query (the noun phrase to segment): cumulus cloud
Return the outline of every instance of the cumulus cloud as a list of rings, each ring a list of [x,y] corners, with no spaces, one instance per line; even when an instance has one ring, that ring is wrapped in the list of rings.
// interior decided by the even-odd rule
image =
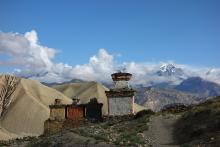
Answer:
[[[8,56],[7,60],[0,61],[1,65],[15,65],[25,67],[30,69],[31,70],[36,70],[34,69],[41,70],[49,70],[52,68],[53,64],[51,60],[53,59],[57,51],[55,49],[40,45],[38,41],[38,37],[36,31],[32,30],[31,32],[28,32],[23,35],[22,34],[14,33],[5,33],[1,32],[0,35],[0,54],[4,54],[4,55]]]
[[[132,62],[116,63],[114,56],[118,56],[111,54],[105,49],[99,49],[97,55],[93,55],[89,60],[88,63],[76,65],[72,66],[67,64],[61,63],[54,63],[53,60],[58,52],[57,49],[47,47],[40,44],[36,30],[33,30],[24,34],[14,33],[8,33],[0,32],[0,57],[4,55],[4,58],[0,59],[0,66],[11,66],[15,67],[14,74],[19,76],[33,79],[48,83],[55,82],[61,82],[68,81],[72,79],[79,79],[91,81],[92,80],[102,82],[111,82],[111,74],[119,69],[125,68],[127,72],[133,73],[132,83],[140,84],[149,85],[149,86],[156,83],[167,82],[174,84],[179,84],[182,80],[192,76],[199,76],[207,80],[213,81],[219,83],[220,83],[220,69],[214,68],[216,69],[204,68],[192,67],[187,65],[177,64],[173,61],[153,63],[140,63]],[[161,76],[157,74],[161,67],[161,66],[172,64],[178,72],[170,76]],[[179,72],[180,68],[183,72]]]
[[[38,40],[37,32],[33,30],[24,34],[14,33],[8,33],[0,32],[0,55],[8,57],[0,60],[0,66],[12,66],[16,67],[14,73],[19,76],[23,77],[30,78],[46,82],[61,82],[70,80],[74,78],[78,78],[86,80],[101,80],[100,77],[102,77],[104,82],[110,80],[109,76],[112,72],[114,67],[113,59],[113,55],[111,55],[104,49],[100,49],[97,55],[92,56],[89,60],[89,63],[87,64],[72,66],[62,63],[54,63],[53,59],[58,51],[56,49],[47,47],[40,44]]]
[[[73,69],[72,71],[75,76],[77,77],[81,77],[84,79],[92,79],[96,80],[100,79],[100,77],[108,81],[110,76],[109,76],[114,70],[113,55],[111,55],[104,49],[100,49],[98,53],[98,55],[93,55],[95,56],[90,57],[89,62],[88,64],[80,65],[76,65]]]

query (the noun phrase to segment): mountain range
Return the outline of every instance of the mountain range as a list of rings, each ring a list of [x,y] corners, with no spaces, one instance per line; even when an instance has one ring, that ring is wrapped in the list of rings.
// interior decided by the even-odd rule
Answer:
[[[133,85],[134,89],[138,90],[137,91],[136,97],[135,101],[139,104],[147,107],[152,109],[156,111],[160,110],[164,106],[168,104],[175,103],[182,103],[187,105],[192,104],[199,103],[213,97],[218,96],[220,95],[220,85],[214,82],[206,80],[201,77],[198,76],[194,77],[192,76],[181,68],[176,67],[172,64],[165,64],[160,67],[154,74],[158,76],[159,77],[167,78],[169,80],[160,82],[156,81],[158,80],[152,82],[151,86],[137,85]]]
[[[162,87],[160,86],[170,87],[174,87],[178,85],[185,80],[197,77],[201,79],[205,79],[207,81],[216,83],[220,84],[219,81],[220,77],[220,73],[218,70],[212,69],[205,69],[198,71],[196,69],[182,66],[173,64],[164,64],[157,68],[151,74],[155,76],[156,78],[157,79],[152,79],[151,83],[153,83],[149,86],[155,86]],[[197,79],[193,79],[194,81]],[[197,80],[199,80],[198,78]],[[162,79],[164,80],[161,80]]]
[[[199,77],[192,77],[182,81],[180,84],[176,85],[172,85],[168,83],[164,83],[156,84],[152,86],[136,85],[132,85],[133,89],[136,89],[135,102],[138,104],[155,111],[158,111],[166,105],[168,104],[177,103],[181,103],[186,105],[195,104],[202,102],[212,97],[220,95],[220,85],[217,84],[213,82],[207,81]],[[61,83],[53,85],[52,87],[63,93],[67,93],[67,96],[70,97],[79,95],[72,89],[71,91],[71,87],[77,87],[77,85],[87,85],[88,83],[84,81],[80,82],[77,82],[82,80],[80,80],[75,79],[70,82]],[[110,88],[112,87],[112,83],[103,83],[106,87]],[[65,85],[70,88],[64,88],[64,85]],[[86,93],[86,91],[81,93],[81,94]],[[94,82],[88,82],[92,84]],[[81,96],[84,97],[86,96]],[[104,97],[106,96],[101,96]]]
[[[220,96],[220,85],[217,84],[213,82],[207,81],[199,77],[192,77],[185,80],[178,85],[176,85],[172,87],[168,84],[160,85],[161,86],[156,85],[148,87],[140,86],[135,86],[137,92],[135,101],[139,104],[156,111],[160,110],[164,106],[168,104],[177,103],[181,103],[187,105],[199,103],[216,96]]]
[[[137,84],[133,82],[131,86],[136,90],[135,102],[141,105],[156,111],[160,110],[164,106],[168,104],[177,103],[182,103],[187,105],[201,102],[212,97],[219,96],[220,94],[220,85],[216,83],[206,80],[198,76],[194,77],[190,76],[184,69],[177,67],[172,64],[164,64],[157,70],[153,73],[158,77],[161,77],[169,80],[160,82],[159,80],[152,81],[150,86],[143,84]],[[73,80],[62,83],[42,83],[48,86],[52,87],[55,85],[60,85],[74,83],[84,83],[84,80],[77,79],[73,79]],[[102,84],[109,88],[113,86],[113,82],[103,82]]]
[[[46,86],[51,87],[58,85],[68,84],[73,83],[82,83],[87,82],[85,80],[77,79],[73,79],[69,81],[67,81],[60,83],[55,82],[51,83],[42,82],[42,84]]]
[[[208,97],[212,97],[220,95],[220,85],[217,85],[219,84],[213,82],[207,81],[199,77],[192,77],[185,80],[180,84],[175,87],[175,89],[186,92],[195,93],[193,94],[198,94],[199,97],[204,98]]]
[[[145,106],[154,110],[157,111],[167,104],[176,103],[182,103],[187,105],[192,104],[199,103],[213,97],[218,96],[220,95],[220,85],[214,82],[203,79],[202,77],[190,75],[190,73],[189,73],[182,68],[177,67],[173,64],[164,64],[157,70],[152,74],[157,75],[155,76],[160,77],[154,81],[152,81],[150,86],[145,86],[144,84],[140,85],[133,83],[133,88],[137,91],[136,95],[135,100],[138,104]],[[206,74],[207,76],[214,72],[210,69]],[[159,78],[167,79],[168,80],[162,81]]]

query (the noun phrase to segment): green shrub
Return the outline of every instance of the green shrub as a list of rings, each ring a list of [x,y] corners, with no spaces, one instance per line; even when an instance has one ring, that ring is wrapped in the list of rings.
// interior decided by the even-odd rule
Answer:
[[[134,117],[136,119],[140,118],[147,115],[152,115],[155,113],[151,110],[150,109],[146,110],[143,110],[138,112]]]

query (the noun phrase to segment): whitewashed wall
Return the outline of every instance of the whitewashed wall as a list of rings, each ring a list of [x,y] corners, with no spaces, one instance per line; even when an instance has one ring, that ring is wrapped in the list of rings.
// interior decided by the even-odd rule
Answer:
[[[118,115],[125,115],[132,114],[133,112],[133,98],[131,97],[118,97],[116,98],[108,98],[109,102],[109,115],[115,116]]]
[[[128,81],[116,81],[115,84],[115,88],[114,86],[115,89],[128,88],[129,86]]]

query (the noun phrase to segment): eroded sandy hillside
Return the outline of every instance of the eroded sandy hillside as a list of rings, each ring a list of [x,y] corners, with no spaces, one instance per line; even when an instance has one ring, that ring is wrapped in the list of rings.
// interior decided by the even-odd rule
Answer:
[[[60,98],[64,104],[69,104],[73,101],[61,93],[51,88],[47,87],[36,81],[25,79],[20,79],[12,76],[4,75],[0,75],[0,80],[1,101],[0,104],[1,108],[0,128],[1,126],[0,133],[0,140],[13,138],[16,136],[33,136],[42,134],[43,132],[44,121],[49,118],[49,105],[53,103],[55,98]]]

